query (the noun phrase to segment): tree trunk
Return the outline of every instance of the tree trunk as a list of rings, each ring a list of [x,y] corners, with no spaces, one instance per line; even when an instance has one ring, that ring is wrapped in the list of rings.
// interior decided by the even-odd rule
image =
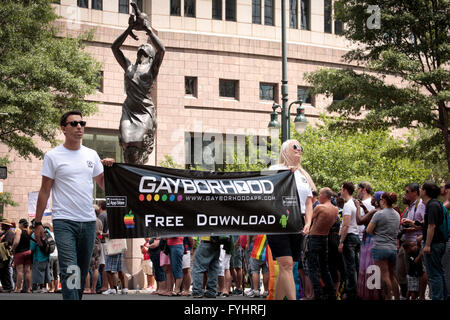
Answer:
[[[441,131],[442,131],[445,148],[448,170],[450,173],[450,145],[449,124],[449,112],[447,108],[446,107],[445,102],[441,101],[440,103],[439,101],[439,122],[441,126]]]

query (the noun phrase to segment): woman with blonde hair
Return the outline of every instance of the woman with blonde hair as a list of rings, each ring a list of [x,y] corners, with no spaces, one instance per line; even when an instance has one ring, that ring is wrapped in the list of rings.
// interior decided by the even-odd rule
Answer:
[[[296,294],[295,283],[293,275],[293,268],[296,261],[300,261],[302,241],[302,236],[308,234],[310,229],[313,210],[312,205],[312,192],[316,187],[310,176],[301,165],[303,149],[297,140],[287,140],[282,145],[278,165],[271,166],[268,170],[277,170],[290,169],[294,174],[300,202],[301,213],[304,220],[304,227],[301,233],[293,234],[287,234],[267,235],[268,243],[272,252],[273,258],[278,262],[279,270],[275,291],[275,300],[281,300],[286,297],[289,300],[296,300]]]

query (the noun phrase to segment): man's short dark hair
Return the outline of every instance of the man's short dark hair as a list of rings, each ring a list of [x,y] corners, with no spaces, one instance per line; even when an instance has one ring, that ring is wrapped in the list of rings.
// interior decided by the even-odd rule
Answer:
[[[370,183],[366,181],[365,181],[358,183],[358,188],[362,188],[365,189],[368,194],[372,195],[373,191],[372,187]]]
[[[71,115],[80,115],[78,116],[82,117],[82,113],[80,111],[76,110],[71,110],[73,111],[69,111],[62,115],[60,119],[60,126],[66,126],[67,118]]]
[[[106,211],[106,201],[103,200],[99,202],[98,205],[100,208],[100,209],[104,211],[105,209]]]
[[[422,188],[425,192],[427,196],[433,199],[437,198],[440,194],[440,189],[438,185],[435,182],[431,181],[426,181],[422,186]]]
[[[418,195],[420,195],[420,185],[417,183],[410,183],[405,186],[408,187],[411,191],[412,192],[417,192]]]
[[[342,188],[346,189],[348,191],[349,195],[353,195],[355,188],[353,183],[348,181],[342,184]]]

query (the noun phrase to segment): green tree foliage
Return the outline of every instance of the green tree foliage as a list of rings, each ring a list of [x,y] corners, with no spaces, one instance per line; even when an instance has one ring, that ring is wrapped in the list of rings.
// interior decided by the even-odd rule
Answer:
[[[450,53],[450,1],[446,0],[336,0],[335,5],[335,18],[347,24],[343,35],[355,44],[355,48],[344,55],[344,60],[350,63],[356,63],[364,68],[363,70],[345,69],[330,69],[324,68],[306,75],[307,80],[312,84],[315,93],[330,95],[335,94],[345,95],[346,99],[333,102],[328,108],[328,112],[335,112],[343,116],[342,122],[335,124],[335,128],[355,130],[357,128],[368,130],[393,127],[402,128],[422,128],[433,131],[435,136],[428,141],[433,143],[433,147],[441,145],[444,151],[448,171],[450,171],[450,141],[449,130],[450,72],[448,68]],[[397,86],[386,80],[386,76],[394,76],[401,81]],[[370,5],[376,5],[375,10],[368,10]],[[377,25],[378,12],[380,20]]]
[[[161,167],[164,167],[176,169],[184,169],[183,166],[175,162],[172,156],[166,154],[165,156],[164,154],[164,160],[161,161],[160,164]]]
[[[349,132],[337,135],[331,128],[336,124],[336,120],[332,120],[321,117],[322,122],[315,127],[308,126],[304,133],[300,135],[294,132],[293,137],[299,141],[304,149],[302,160],[302,164],[312,177],[318,188],[329,187],[338,192],[344,181],[351,181],[356,184],[362,181],[369,181],[376,190],[388,191],[403,194],[404,187],[407,183],[414,182],[421,183],[430,177],[432,170],[428,168],[423,160],[405,155],[392,156],[392,150],[401,148],[403,143],[402,139],[395,139],[385,130],[373,130],[366,132]]]
[[[87,115],[96,111],[96,104],[83,101],[86,95],[94,93],[100,81],[100,65],[87,53],[83,51],[85,41],[92,38],[93,33],[89,32],[77,38],[66,38],[58,35],[58,31],[53,24],[57,17],[54,12],[49,0],[0,0],[0,143],[7,145],[10,150],[15,150],[22,158],[29,159],[33,156],[41,158],[44,154],[35,143],[39,140],[55,145],[59,126],[59,118],[66,111],[76,109]],[[0,203],[14,205],[10,193],[3,193],[0,197]],[[8,162],[8,158],[0,158],[0,162]]]
[[[437,129],[432,129],[416,128],[411,130],[403,137],[401,145],[392,149],[387,155],[391,157],[404,157],[420,159],[424,161],[426,165],[431,171],[431,175],[430,180],[438,182],[442,180],[446,181],[450,181],[450,173],[447,167],[445,148],[440,142],[441,138],[441,132]]]
[[[25,1],[5,0],[0,0],[0,111],[9,115],[1,117],[0,128],[0,142],[17,151],[21,157],[27,158],[31,156],[42,157],[43,153],[35,143],[38,139],[55,145],[59,126],[59,117],[68,110],[77,109],[81,111],[86,115],[92,114],[96,109],[95,104],[84,101],[86,95],[94,93],[96,87],[99,83],[100,65],[87,53],[83,51],[83,42],[91,37],[93,33],[77,38],[67,38],[58,36],[58,30],[54,27],[53,23],[57,17],[54,12],[49,0],[29,0]]]

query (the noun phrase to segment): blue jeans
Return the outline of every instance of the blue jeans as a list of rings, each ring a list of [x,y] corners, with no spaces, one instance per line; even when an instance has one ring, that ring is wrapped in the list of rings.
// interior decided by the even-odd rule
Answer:
[[[64,300],[81,300],[89,267],[94,245],[96,233],[96,222],[77,222],[69,220],[55,219],[53,223],[54,232],[58,253],[59,268],[61,275],[62,295]]]
[[[388,263],[395,266],[397,261],[397,250],[380,249],[372,248],[371,249],[371,256],[373,257],[374,261],[388,261]]]
[[[431,250],[430,254],[424,254],[424,262],[430,286],[431,296],[432,300],[443,300],[447,299],[447,290],[444,271],[442,263],[442,258],[445,252],[446,248],[446,243],[435,243],[431,245]],[[425,245],[423,243],[423,248]]]
[[[356,297],[357,285],[357,278],[359,270],[360,250],[360,240],[358,235],[348,233],[344,241],[343,252],[344,263],[346,276],[345,292],[348,298],[353,299]]]
[[[167,280],[166,279],[165,273],[163,267],[160,266],[160,255],[159,253],[157,254],[150,254],[150,258],[152,262],[153,266],[155,280],[158,282],[162,282]]]
[[[217,285],[220,266],[219,264],[220,250],[220,246],[217,244],[213,244],[201,241],[195,252],[194,259],[192,274],[193,280],[193,295],[203,295],[202,286],[203,288],[203,274],[207,271],[207,278],[206,289],[208,293],[215,296],[217,292]]]
[[[336,300],[336,297],[331,276],[328,265],[328,236],[310,235],[308,238],[308,250],[307,257],[309,276],[313,285],[315,299],[329,299]],[[324,284],[323,293],[320,284],[320,276]]]
[[[180,245],[170,245],[169,248],[169,254],[171,266],[172,273],[174,277],[174,279],[178,279],[183,278],[182,266],[182,262],[184,253],[184,247],[181,243]]]

